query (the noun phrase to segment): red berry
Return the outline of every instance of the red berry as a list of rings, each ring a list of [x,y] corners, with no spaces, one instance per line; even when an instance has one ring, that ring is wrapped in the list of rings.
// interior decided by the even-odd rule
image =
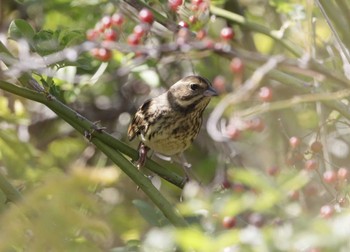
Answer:
[[[271,88],[267,87],[261,87],[259,94],[260,99],[264,102],[269,102],[271,101],[273,97],[273,93]]]
[[[176,11],[177,11],[178,8],[181,4],[182,6],[183,1],[181,0],[168,0],[168,5],[171,10]]]
[[[313,152],[318,153],[320,153],[322,151],[323,147],[322,143],[318,141],[314,141],[311,145],[310,148]]]
[[[118,36],[116,31],[112,30],[113,29],[109,29],[104,32],[104,36],[105,40],[110,41],[116,41]]]
[[[337,172],[337,176],[339,180],[344,181],[348,179],[349,175],[349,170],[347,168],[343,167],[342,167],[340,168],[339,168]]]
[[[226,130],[228,137],[233,140],[238,140],[241,134],[241,131],[236,127],[232,125],[229,125]]]
[[[244,66],[243,61],[239,58],[235,57],[237,58],[233,58],[230,64],[230,68],[233,73],[242,73],[244,68]]]
[[[191,1],[193,5],[198,6],[200,6],[203,2],[205,0],[193,0]]]
[[[227,229],[229,229],[233,228],[236,224],[237,221],[235,217],[233,216],[228,216],[224,217],[224,218],[222,222],[223,227]]]
[[[141,25],[136,25],[133,30],[133,32],[140,40],[146,32],[145,28]]]
[[[127,43],[130,45],[134,46],[139,44],[140,43],[140,39],[137,35],[133,34],[130,34],[127,38]]]
[[[272,166],[270,167],[266,170],[267,172],[270,176],[274,176],[278,175],[280,171],[279,167],[275,166]]]
[[[332,170],[327,170],[329,171],[325,171],[323,174],[323,178],[324,182],[329,183],[333,183],[337,181],[337,174],[336,172]]]
[[[99,48],[93,48],[90,52],[93,57],[97,58],[97,57],[99,53]]]
[[[190,7],[191,11],[194,12],[198,11],[199,7],[199,6],[192,4]]]
[[[192,24],[196,23],[198,20],[196,16],[192,15],[190,16],[189,17],[189,22]]]
[[[233,29],[230,27],[224,27],[221,31],[220,36],[221,34],[221,38],[225,40],[229,40],[233,39],[234,35]]]
[[[330,205],[325,205],[320,208],[320,213],[321,217],[326,218],[330,218],[334,213],[334,207]]]
[[[101,22],[105,29],[110,28],[112,25],[112,20],[110,16],[104,16],[101,21]]]
[[[112,57],[112,51],[108,49],[104,48],[100,48],[96,49],[93,49],[92,51],[92,55],[98,59],[98,60],[103,61],[109,61]]]
[[[152,24],[154,20],[154,18],[153,14],[149,9],[145,8],[143,8],[139,13],[139,18],[142,22]]]
[[[208,39],[204,41],[204,46],[206,49],[210,49],[209,50],[214,48],[214,42],[212,40]]]
[[[289,143],[292,149],[294,149],[298,148],[301,142],[300,138],[294,136],[289,139]]]
[[[199,30],[196,35],[196,37],[200,40],[202,40],[207,34],[205,30]]]
[[[189,27],[188,23],[187,23],[184,21],[180,21],[178,24],[180,27],[187,28]]]
[[[86,34],[87,38],[89,41],[93,41],[97,39],[98,38],[100,34],[97,30],[93,29],[89,29],[91,30],[88,30]]]
[[[311,160],[307,160],[305,163],[305,169],[309,171],[312,171],[318,169],[319,165],[317,160],[313,159],[309,159]]]
[[[103,24],[101,23],[103,22],[98,22],[97,24],[96,22],[95,28],[94,28],[97,32],[102,33],[104,32],[105,28]]]
[[[198,10],[201,12],[203,12],[208,11],[206,10],[210,7],[209,6],[207,2],[203,2],[198,6]]]
[[[231,188],[232,185],[230,181],[226,179],[222,182],[222,187],[223,189],[227,189]]]
[[[118,26],[122,25],[124,21],[124,19],[123,15],[119,13],[114,13],[116,14],[113,14],[111,18],[112,22],[113,25]]]
[[[288,192],[288,199],[289,197],[292,201],[296,201],[299,200],[299,195],[300,197],[299,191],[295,190]]]

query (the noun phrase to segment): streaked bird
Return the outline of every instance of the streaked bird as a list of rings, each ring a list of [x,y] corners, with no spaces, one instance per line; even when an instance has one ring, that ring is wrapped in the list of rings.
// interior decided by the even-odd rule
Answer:
[[[135,115],[128,129],[128,137],[131,142],[136,136],[140,139],[140,144],[138,149],[139,157],[136,163],[137,167],[141,168],[144,164],[146,160],[148,150],[151,149],[156,152],[168,156],[172,156],[180,154],[189,147],[198,134],[200,130],[202,122],[202,115],[212,96],[217,96],[217,92],[213,88],[208,80],[200,76],[188,76],[173,84],[168,91],[156,97],[149,99],[140,106]],[[185,168],[186,176],[189,175]]]

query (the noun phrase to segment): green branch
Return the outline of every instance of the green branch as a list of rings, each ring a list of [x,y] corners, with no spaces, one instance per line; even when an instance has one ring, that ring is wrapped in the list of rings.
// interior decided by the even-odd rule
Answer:
[[[302,50],[294,45],[288,41],[282,38],[278,31],[273,31],[270,29],[259,24],[252,22],[248,21],[245,17],[220,8],[213,5],[211,5],[210,8],[211,13],[217,16],[225,18],[235,23],[236,23],[249,30],[261,33],[275,40],[280,43],[289,51],[294,55],[298,57],[302,56]]]
[[[122,155],[120,151],[135,154],[136,152],[123,143],[115,139],[106,133],[97,129],[95,125],[71,109],[49,94],[38,93],[28,89],[14,85],[10,83],[0,80],[0,89],[2,89],[9,92],[43,104],[47,106],[59,116],[66,121],[79,132],[84,135],[91,134],[91,142],[95,144],[99,150],[100,150],[105,154],[137,184],[172,223],[176,226],[186,226],[187,224],[185,220],[179,215],[172,204],[166,200],[152,184],[149,179],[144,176],[133,164]],[[163,168],[162,169],[162,175],[179,183],[183,181],[180,177]],[[148,161],[148,167],[153,169],[153,163]],[[179,186],[182,184],[176,184]]]
[[[104,131],[99,129],[91,122],[58,100],[53,96],[47,93],[38,90],[36,87],[41,87],[35,80],[28,75],[24,75],[24,77],[19,78],[21,85],[35,88],[36,91],[21,87],[5,81],[0,80],[0,88],[6,91],[19,96],[44,104],[53,111],[61,118],[67,122],[79,132],[84,135],[88,135],[90,140],[126,174],[136,183],[163,213],[173,225],[182,227],[187,225],[186,221],[178,213],[171,203],[167,201],[145,176],[127,159],[121,153],[121,152],[135,159],[137,156],[137,152],[125,144],[119,141]],[[184,179],[176,174],[161,166],[151,160],[147,160],[146,167],[155,172],[165,179],[179,187],[183,186]],[[5,180],[0,178],[0,189],[2,189],[9,199],[15,199],[20,197],[12,186]],[[0,52],[9,56],[12,56],[0,42]]]
[[[87,132],[92,130],[97,127],[91,122],[70,108],[59,101],[54,97],[50,95],[46,95],[21,87],[12,84],[4,81],[0,81],[0,88],[9,92],[46,105],[48,107],[59,114],[59,116],[64,115],[66,119],[69,118],[67,122],[71,124],[74,121],[78,122],[81,127]],[[108,133],[104,131],[95,130],[92,134],[93,137],[96,137],[106,144],[132,158],[132,159],[136,159],[138,155],[136,151],[124,143],[116,139]],[[148,159],[146,163],[145,167],[154,172],[171,183],[181,188],[183,187],[184,179],[180,176],[166,168],[149,159]],[[85,132],[79,132],[83,134]]]

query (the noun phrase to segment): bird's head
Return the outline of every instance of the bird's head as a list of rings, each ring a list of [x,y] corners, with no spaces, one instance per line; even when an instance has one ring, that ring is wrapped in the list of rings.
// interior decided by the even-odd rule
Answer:
[[[218,95],[214,88],[212,87],[210,81],[200,76],[187,76],[174,84],[170,88],[168,92],[168,96],[180,107],[185,108],[194,107],[200,104],[205,107],[209,102],[211,97]]]

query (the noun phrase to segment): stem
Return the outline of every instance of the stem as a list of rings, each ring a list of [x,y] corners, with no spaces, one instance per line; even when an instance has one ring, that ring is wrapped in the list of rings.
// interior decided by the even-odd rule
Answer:
[[[125,0],[125,2],[134,8],[138,11],[139,11],[143,8],[146,8],[151,10],[154,16],[156,21],[164,26],[173,32],[177,32],[178,30],[178,25],[170,20],[170,19],[164,16],[159,12],[151,7],[146,3],[142,1],[138,0]]]
[[[250,30],[264,34],[275,40],[280,43],[294,55],[298,57],[302,56],[301,49],[292,44],[288,41],[282,38],[282,37],[277,31],[273,31],[268,28],[256,23],[251,22],[242,16],[231,12],[220,8],[213,5],[210,5],[210,9],[211,13],[221,17],[225,18],[242,26]]]
[[[94,124],[82,116],[62,103],[54,97],[50,95],[45,96],[43,93],[39,93],[26,88],[20,87],[4,81],[0,80],[0,88],[9,92],[43,104],[60,115],[64,115],[66,119],[69,118],[68,123],[77,122],[85,131],[86,132],[79,131],[83,134],[97,128]],[[137,152],[130,147],[124,143],[116,139],[109,134],[102,130],[95,130],[91,135],[100,139],[102,142],[132,158],[137,158]],[[149,169],[168,181],[173,184],[180,188],[183,188],[184,179],[180,176],[166,168],[149,159],[148,159],[145,166]]]
[[[113,149],[105,144],[97,138],[93,138],[92,142],[105,154],[126,173],[145,193],[162,212],[167,219],[175,226],[184,227],[188,225],[184,218],[180,215],[174,205],[167,201],[163,196],[153,185],[149,179],[145,177],[142,173],[123,156],[122,156],[120,152]]]
[[[82,134],[91,133],[91,142],[94,144],[135,182],[164,214],[173,225],[182,227],[187,225],[187,222],[180,216],[171,203],[167,201],[145,176],[141,172],[137,170],[135,166],[121,154],[119,150],[127,150],[126,145],[119,141],[113,138],[114,143],[112,144],[108,141],[107,143],[103,142],[107,139],[112,138],[104,132],[97,129],[95,125],[68,107],[63,104],[53,96],[49,95],[45,96],[42,94],[0,80],[0,88],[12,93],[44,104],[66,121],[79,132]],[[101,138],[102,135],[106,135],[108,137]],[[115,145],[119,148],[114,148]]]
[[[336,37],[339,43],[345,43],[343,44],[349,45],[350,40],[350,36],[347,28],[348,24],[344,18],[345,16],[341,14],[341,9],[336,5],[337,1],[317,0],[316,3],[320,9],[325,18],[333,33]],[[338,32],[340,33],[340,37],[339,38]],[[342,40],[340,38],[341,36]]]
[[[117,150],[106,144],[97,137],[92,137],[91,142],[110,159],[128,176],[136,183],[162,212],[169,220],[174,226],[182,227],[187,226],[187,222],[178,213],[172,204],[164,198],[160,192],[154,187],[150,180],[146,177],[128,160]],[[84,134],[87,131],[80,124],[65,115],[55,108],[51,108],[56,114],[66,121],[80,133]]]
[[[283,100],[254,106],[244,110],[237,112],[238,116],[250,116],[274,111],[279,110],[287,109],[294,105],[304,103],[320,102],[324,102],[327,106],[331,102],[329,101],[340,100],[350,95],[350,89],[345,89],[347,90],[343,90],[331,93],[316,93],[297,96],[287,100]]]

